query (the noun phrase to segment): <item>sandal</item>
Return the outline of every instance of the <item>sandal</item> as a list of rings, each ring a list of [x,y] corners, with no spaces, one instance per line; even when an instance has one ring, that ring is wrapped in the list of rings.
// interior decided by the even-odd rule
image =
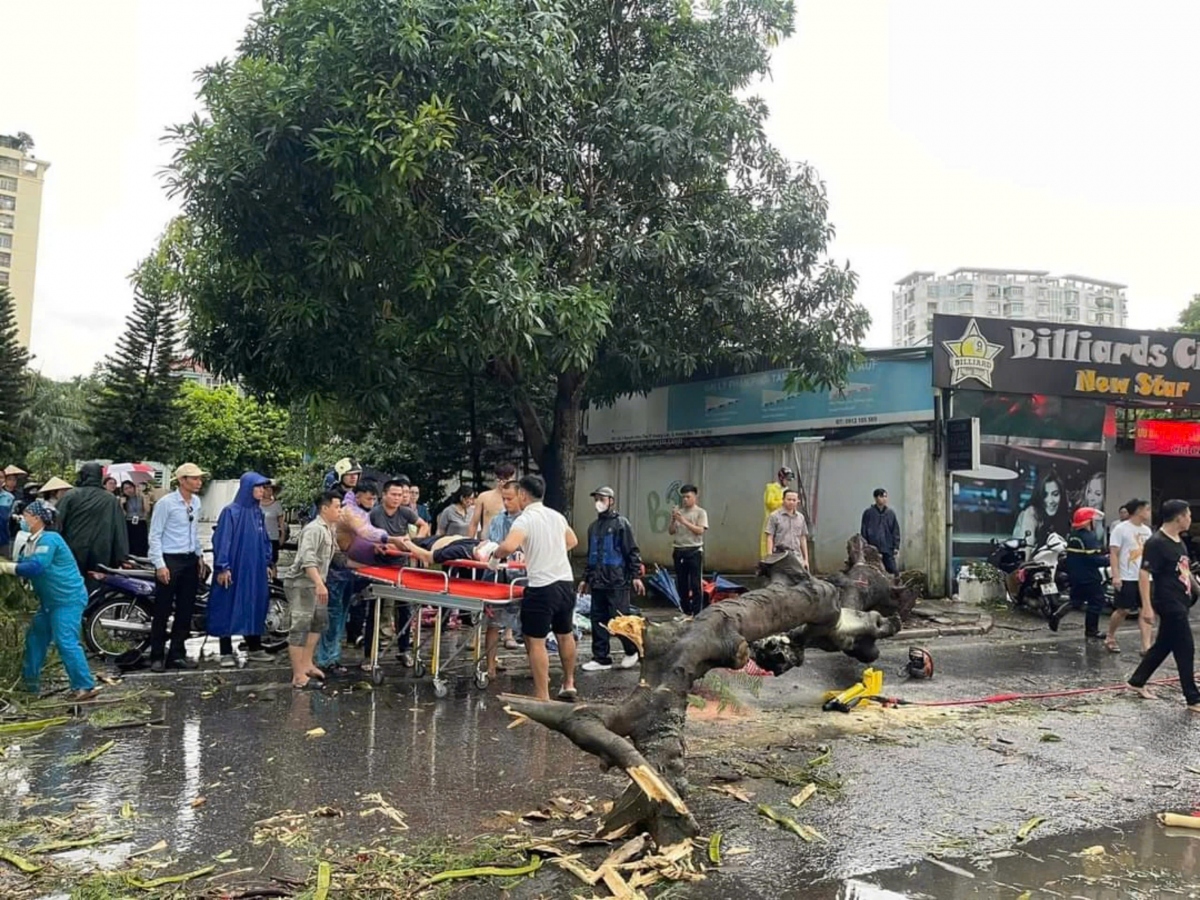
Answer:
[[[561,688],[557,696],[560,701],[573,703],[577,700],[578,694],[576,689],[572,688]]]
[[[1119,646],[1114,639],[1105,639],[1104,643],[1105,649],[1112,653],[1121,653]]]
[[[299,685],[292,683],[292,689],[299,691],[317,691],[324,690],[325,686],[319,679],[311,678],[303,684]]]
[[[335,665],[322,667],[329,673],[339,676],[345,676],[351,672],[346,666],[339,664],[333,664]]]

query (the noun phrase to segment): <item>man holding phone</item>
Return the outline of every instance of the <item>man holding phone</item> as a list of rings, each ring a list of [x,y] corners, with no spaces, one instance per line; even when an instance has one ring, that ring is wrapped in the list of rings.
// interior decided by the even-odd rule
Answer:
[[[680,597],[681,609],[686,615],[695,616],[703,609],[704,599],[702,578],[703,568],[703,549],[704,535],[708,528],[707,512],[697,504],[698,488],[692,484],[685,484],[681,489],[682,508],[673,507],[668,532],[673,537],[673,558],[677,591]]]

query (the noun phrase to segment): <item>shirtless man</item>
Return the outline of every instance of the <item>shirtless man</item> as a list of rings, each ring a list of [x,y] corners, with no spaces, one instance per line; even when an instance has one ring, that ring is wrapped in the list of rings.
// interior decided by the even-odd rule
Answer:
[[[474,512],[470,523],[468,532],[472,537],[487,538],[491,521],[505,509],[500,491],[503,485],[512,481],[516,475],[516,467],[509,463],[500,463],[494,468],[495,487],[479,494],[474,505]],[[506,628],[503,633],[504,646],[508,649],[515,650],[519,647],[512,628]]]
[[[496,486],[479,494],[475,502],[473,515],[468,528],[469,535],[473,537],[486,537],[492,519],[504,509],[500,489],[502,485],[514,479],[516,472],[516,467],[508,463],[497,464],[494,472]]]

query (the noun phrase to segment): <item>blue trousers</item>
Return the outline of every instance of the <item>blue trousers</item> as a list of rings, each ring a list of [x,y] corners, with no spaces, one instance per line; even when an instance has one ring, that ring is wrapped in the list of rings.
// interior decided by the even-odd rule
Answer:
[[[41,672],[51,643],[55,645],[68,676],[70,687],[74,690],[89,690],[95,687],[95,681],[90,670],[80,639],[84,603],[77,603],[49,606],[43,603],[34,616],[26,635],[22,677],[27,689],[36,693],[40,685]]]
[[[352,579],[340,579],[326,581],[329,596],[327,605],[328,625],[319,640],[314,656],[314,662],[319,667],[332,666],[340,663],[344,635],[352,586]]]

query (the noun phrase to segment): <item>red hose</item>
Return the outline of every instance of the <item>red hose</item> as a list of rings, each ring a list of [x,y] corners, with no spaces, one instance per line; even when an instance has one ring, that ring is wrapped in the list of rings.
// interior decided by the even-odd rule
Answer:
[[[888,701],[908,706],[933,707],[971,706],[1029,700],[1062,698],[1096,693],[1122,691],[1130,688],[1126,683],[1089,688],[1067,689],[1054,691],[1031,693],[1013,693],[997,694],[981,698],[935,701],[909,701],[896,698],[870,698]],[[1155,680],[1147,683],[1156,686],[1177,684],[1180,680],[1176,677]]]

